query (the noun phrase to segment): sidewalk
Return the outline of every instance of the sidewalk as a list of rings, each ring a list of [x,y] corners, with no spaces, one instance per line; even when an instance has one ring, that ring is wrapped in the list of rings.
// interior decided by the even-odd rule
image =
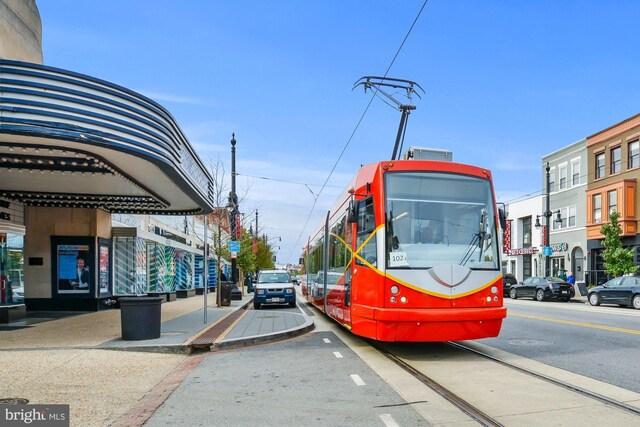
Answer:
[[[208,323],[204,323],[203,298],[198,296],[162,304],[161,337],[155,340],[125,341],[121,340],[120,309],[79,314],[38,323],[24,324],[20,329],[0,328],[0,365],[3,369],[0,384],[0,398],[25,398],[31,403],[70,404],[72,425],[93,426],[109,425],[189,360],[187,354],[193,350],[195,339],[216,328],[219,332],[208,346],[217,349],[277,340],[313,329],[313,322],[301,313],[299,309],[282,308],[256,311],[249,307],[253,295],[245,296],[242,301],[232,301],[229,307],[215,308],[215,294],[209,294]],[[222,330],[218,330],[233,315],[238,317]]]

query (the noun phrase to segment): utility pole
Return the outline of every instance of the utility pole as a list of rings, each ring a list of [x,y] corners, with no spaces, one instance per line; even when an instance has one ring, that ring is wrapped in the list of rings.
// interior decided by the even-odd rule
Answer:
[[[208,235],[208,214],[205,214],[203,224],[204,222],[204,230],[203,235],[204,245],[203,254],[204,252],[203,263],[203,280],[204,312],[204,324],[208,323],[207,322],[207,310],[208,302],[207,304],[208,284]]]
[[[218,227],[217,244],[218,248],[217,255],[217,278],[216,299],[216,303],[217,307],[222,307],[221,290],[221,235],[220,216],[217,222],[218,223]]]
[[[255,232],[255,236],[257,239],[259,235],[258,232],[258,211],[256,208],[255,218],[256,216],[256,225]]]

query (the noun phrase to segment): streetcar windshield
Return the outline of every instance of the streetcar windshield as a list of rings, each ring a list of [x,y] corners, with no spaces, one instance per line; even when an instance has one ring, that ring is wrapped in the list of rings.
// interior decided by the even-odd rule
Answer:
[[[498,250],[492,189],[489,180],[463,175],[435,172],[395,172],[385,174],[386,208],[386,260],[387,268],[410,269],[432,268],[438,265],[449,264],[465,265],[473,269],[498,269]]]

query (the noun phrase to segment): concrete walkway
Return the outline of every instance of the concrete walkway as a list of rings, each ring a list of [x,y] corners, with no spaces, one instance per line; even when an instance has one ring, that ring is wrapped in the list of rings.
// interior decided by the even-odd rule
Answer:
[[[208,323],[204,324],[203,298],[198,296],[162,304],[161,337],[155,340],[125,341],[121,340],[120,309],[79,314],[40,322],[23,321],[17,328],[0,328],[0,365],[3,369],[0,384],[0,398],[25,398],[31,403],[70,404],[72,426],[103,426],[111,424],[189,360],[187,353],[191,351],[191,342],[205,331],[216,326],[235,313],[238,318],[216,338],[215,349],[275,340],[302,333],[313,328],[313,322],[298,309],[283,308],[255,311],[251,308],[244,310],[251,302],[252,296],[248,295],[241,301],[232,301],[229,307],[215,308],[215,294],[209,294],[210,303],[207,309]]]

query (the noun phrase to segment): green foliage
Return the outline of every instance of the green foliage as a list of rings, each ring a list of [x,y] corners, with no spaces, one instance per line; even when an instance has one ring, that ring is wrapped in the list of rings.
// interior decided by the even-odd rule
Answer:
[[[273,269],[275,266],[273,259],[273,253],[271,249],[270,245],[264,243],[263,240],[258,238],[258,250],[256,256],[256,269],[259,270],[269,269]]]
[[[605,237],[603,241],[604,250],[602,256],[606,273],[615,277],[625,274],[633,274],[640,268],[633,262],[633,251],[622,247],[621,237],[622,231],[620,224],[618,223],[619,213],[615,211],[609,215],[610,219],[610,223],[602,225],[600,231]]]
[[[240,239],[240,251],[237,256],[237,266],[244,272],[245,276],[247,273],[255,271],[257,258],[256,255],[252,251],[252,244],[253,238],[249,233],[245,231],[242,235]]]

